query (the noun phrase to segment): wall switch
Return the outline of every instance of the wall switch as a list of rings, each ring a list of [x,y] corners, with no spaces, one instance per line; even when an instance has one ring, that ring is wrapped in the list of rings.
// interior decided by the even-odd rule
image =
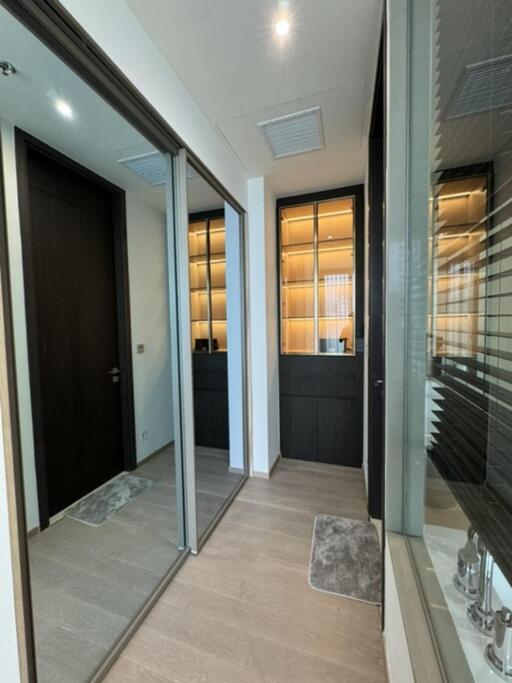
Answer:
[[[146,431],[143,431],[141,437],[142,435],[142,441],[144,441],[148,439],[149,435],[149,431],[148,430],[144,430]]]
[[[138,344],[137,345],[137,353],[140,354],[144,353],[145,349],[144,344],[140,343]]]

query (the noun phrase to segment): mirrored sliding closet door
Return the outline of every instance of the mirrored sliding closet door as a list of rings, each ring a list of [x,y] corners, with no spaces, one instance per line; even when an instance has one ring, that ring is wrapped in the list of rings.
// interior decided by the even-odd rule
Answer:
[[[95,674],[179,560],[184,544],[181,460],[173,445],[179,428],[179,407],[173,399],[175,349],[171,344],[170,306],[174,290],[168,279],[168,223],[166,194],[172,187],[168,159],[75,74],[6,10],[0,7],[1,58],[13,66],[0,85],[1,146],[7,222],[5,226],[10,270],[20,441],[37,678],[40,683],[84,683]],[[222,328],[213,332],[223,347]]]
[[[225,508],[227,503],[245,478],[244,351],[243,236],[240,216],[192,165],[187,164],[188,257],[190,296],[190,313],[195,445],[195,468],[197,519],[197,536],[200,541]]]

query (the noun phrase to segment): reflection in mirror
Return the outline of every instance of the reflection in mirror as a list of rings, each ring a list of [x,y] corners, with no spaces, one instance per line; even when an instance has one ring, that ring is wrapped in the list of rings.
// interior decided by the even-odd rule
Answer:
[[[173,447],[174,433],[166,246],[166,176],[163,156],[6,11],[0,8],[1,56],[13,64],[17,72],[2,80],[0,106],[2,151],[13,310],[21,443],[37,671],[39,683],[80,683],[89,680],[177,560],[182,539],[181,492]]]
[[[190,301],[194,403],[196,488],[198,537],[202,536],[245,475],[244,456],[243,377],[242,261],[240,221],[239,216],[208,183],[189,165],[187,169],[187,189],[189,220],[189,253]]]
[[[407,413],[418,416],[419,395],[416,386],[428,350],[424,391],[426,409],[425,422],[409,419],[405,497],[405,526],[415,536],[409,541],[446,680],[490,682],[506,676],[500,632],[492,628],[512,605],[512,564],[510,550],[512,534],[512,470],[510,456],[512,441],[512,267],[511,196],[512,180],[510,81],[503,85],[500,76],[511,64],[512,4],[501,0],[433,1],[431,10],[413,21],[417,32],[409,44],[417,46],[428,33],[432,56],[430,155],[431,187],[423,186],[424,196],[430,195],[430,225],[420,224],[415,213],[409,229],[409,313],[407,353],[411,384]],[[421,264],[421,240],[428,241],[430,248],[428,290]],[[412,164],[410,188],[424,183],[421,164]],[[423,307],[428,302],[429,349],[423,348]],[[421,71],[410,76],[423,94],[429,90]],[[422,94],[412,106],[423,111]],[[461,26],[461,8],[470,20]],[[425,459],[420,456],[420,445],[425,444]],[[413,55],[411,64],[421,64]]]

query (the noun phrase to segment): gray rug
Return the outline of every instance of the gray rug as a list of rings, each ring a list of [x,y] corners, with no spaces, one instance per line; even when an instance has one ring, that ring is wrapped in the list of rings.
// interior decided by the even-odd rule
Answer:
[[[118,512],[154,486],[154,481],[128,474],[122,474],[72,506],[65,512],[65,516],[88,525],[97,527],[102,525]]]
[[[380,604],[381,600],[381,549],[377,532],[373,523],[328,515],[317,515],[315,521],[309,575],[309,582],[312,588],[321,591],[336,594],[371,603]]]

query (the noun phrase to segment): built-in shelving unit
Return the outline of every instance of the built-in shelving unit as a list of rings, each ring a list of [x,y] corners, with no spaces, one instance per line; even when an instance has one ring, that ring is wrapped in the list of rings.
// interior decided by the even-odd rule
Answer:
[[[281,286],[281,352],[287,354],[353,354],[354,345],[354,197],[343,198],[281,208],[280,212]]]
[[[223,212],[211,212],[204,214],[198,214],[190,216],[189,231],[190,291],[192,348],[194,352],[206,352],[227,351],[226,285],[225,222]]]
[[[445,180],[437,185],[433,199],[432,278],[432,310],[431,325],[433,344],[432,353],[433,357],[473,357],[484,344],[482,333],[485,329],[486,301],[485,290],[487,235],[487,226],[486,222],[488,198],[487,175],[466,178],[457,178]]]

